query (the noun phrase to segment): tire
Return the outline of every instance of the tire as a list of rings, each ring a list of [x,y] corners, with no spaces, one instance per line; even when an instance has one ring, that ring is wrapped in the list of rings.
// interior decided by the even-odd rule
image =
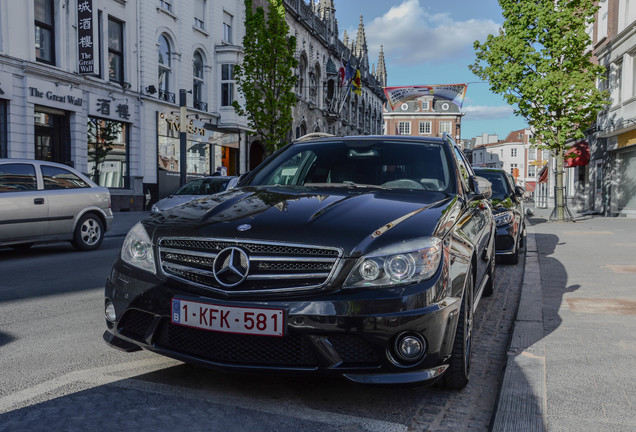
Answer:
[[[450,364],[443,377],[443,386],[448,389],[459,390],[464,388],[467,384],[470,378],[470,368],[472,351],[473,309],[473,295],[474,283],[472,273],[469,273],[469,279],[463,296],[461,309],[450,360]]]
[[[487,273],[488,281],[484,287],[483,296],[486,297],[492,296],[495,291],[495,275],[496,273],[495,268],[496,260],[494,250],[493,251],[489,265],[489,268]]]
[[[89,213],[81,217],[75,229],[72,244],[76,249],[84,251],[89,251],[97,249],[101,244],[104,238],[104,232],[103,225],[99,217],[94,214]]]

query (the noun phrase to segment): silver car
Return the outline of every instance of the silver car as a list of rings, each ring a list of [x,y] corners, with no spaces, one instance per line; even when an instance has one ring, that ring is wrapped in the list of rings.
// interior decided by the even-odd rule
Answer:
[[[100,187],[83,174],[68,166],[52,162],[21,159],[0,159],[0,246],[10,246],[17,249],[26,249],[36,242],[69,241],[79,250],[94,250],[101,245],[105,232],[109,229],[113,219],[110,194],[107,188]]]
[[[192,180],[184,185],[171,195],[160,200],[151,207],[151,212],[156,213],[174,207],[204,196],[221,192],[232,188],[237,184],[239,177],[233,176],[210,176]]]

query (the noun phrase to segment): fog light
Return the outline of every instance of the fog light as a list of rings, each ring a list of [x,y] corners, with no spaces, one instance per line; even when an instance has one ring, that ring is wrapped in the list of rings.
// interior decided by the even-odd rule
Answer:
[[[420,335],[408,334],[399,337],[396,339],[395,348],[395,352],[400,359],[409,362],[413,362],[420,359],[424,354],[426,350],[426,344],[424,340]]]
[[[113,323],[116,321],[116,312],[113,303],[109,300],[106,301],[105,312],[105,316],[107,320]]]

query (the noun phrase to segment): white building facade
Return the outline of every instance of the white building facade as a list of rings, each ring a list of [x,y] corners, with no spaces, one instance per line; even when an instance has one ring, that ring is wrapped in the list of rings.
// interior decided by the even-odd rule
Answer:
[[[248,135],[247,119],[237,116],[231,104],[238,96],[233,68],[242,61],[245,13],[243,0],[0,0],[0,157],[41,159],[70,164],[88,174],[98,183],[110,188],[114,210],[140,210],[174,191],[181,184],[180,168],[185,159],[187,178],[209,175],[218,170],[229,175],[237,175],[250,170],[267,156],[257,139]],[[378,77],[369,71],[364,38],[350,47],[339,40],[333,1],[326,1],[284,0],[290,29],[299,42],[297,55],[304,68],[295,71],[304,84],[298,86],[291,139],[303,133],[317,131],[339,134],[378,134],[382,124],[381,109],[384,96]],[[343,91],[338,85],[340,60],[350,54],[351,62],[362,72],[362,96],[347,97],[342,105],[336,103]],[[181,130],[185,130],[185,153],[182,157]]]

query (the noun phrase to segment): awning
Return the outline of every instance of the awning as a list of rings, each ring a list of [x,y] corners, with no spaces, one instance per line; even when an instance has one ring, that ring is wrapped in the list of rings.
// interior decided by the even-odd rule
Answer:
[[[531,192],[535,191],[536,187],[536,182],[532,181],[526,181],[525,185],[525,189],[527,192]]]
[[[583,166],[588,164],[590,159],[590,152],[588,142],[585,140],[576,143],[569,149],[565,152],[564,159],[564,163],[565,167],[570,167]]]
[[[548,166],[546,165],[539,171],[538,175],[539,179],[538,179],[537,183],[547,183],[548,177]]]

